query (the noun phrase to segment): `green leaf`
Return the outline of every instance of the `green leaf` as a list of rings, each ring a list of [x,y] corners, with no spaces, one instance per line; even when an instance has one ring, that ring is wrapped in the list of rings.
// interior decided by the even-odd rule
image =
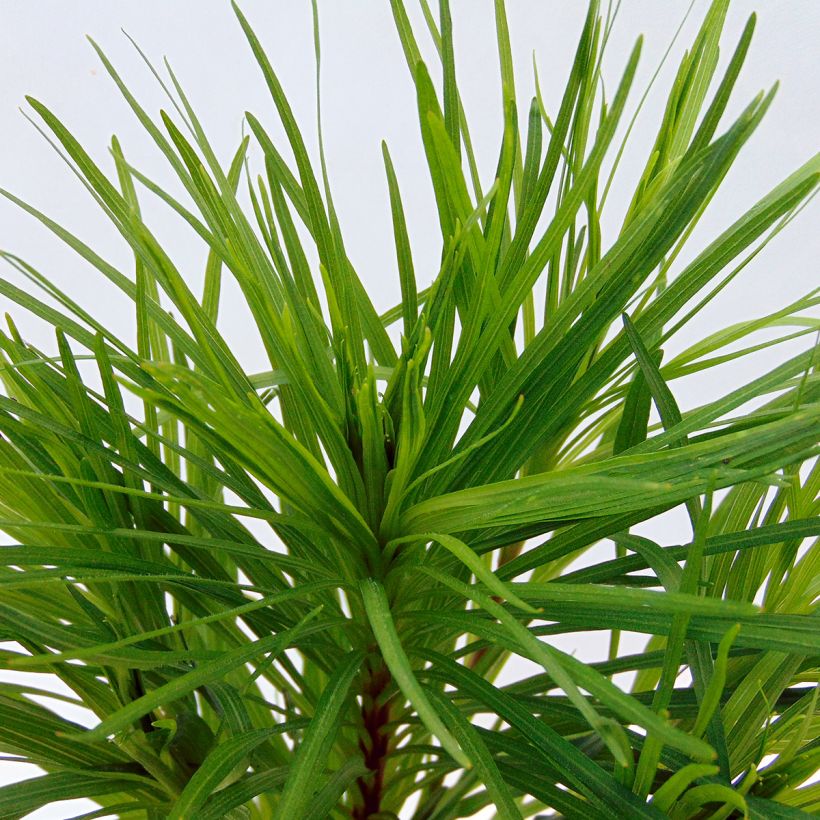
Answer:
[[[236,775],[237,768],[248,763],[248,755],[275,734],[292,730],[294,726],[287,722],[271,729],[257,729],[226,740],[215,747],[208,755],[193,775],[173,805],[168,816],[169,820],[178,820],[195,816],[206,806],[213,792],[217,791],[224,783],[225,779]]]
[[[386,594],[382,585],[374,579],[367,579],[361,582],[360,588],[365,609],[369,622],[386,664],[402,693],[413,706],[426,727],[439,741],[446,752],[460,765],[465,768],[470,768],[471,763],[454,738],[445,726],[416,677],[399,638]]]
[[[501,606],[476,589],[425,567],[422,571],[476,602],[503,625],[517,646],[517,651],[542,665],[547,673],[563,691],[593,729],[598,733],[620,765],[625,765],[623,741],[618,725],[601,717],[593,706],[580,691],[582,687],[623,719],[643,726],[649,734],[662,738],[671,745],[697,759],[711,759],[714,754],[710,746],[680,731],[658,718],[656,714],[642,707],[607,679],[586,665],[540,641]]]
[[[101,797],[129,793],[137,784],[144,788],[146,784],[143,777],[112,772],[108,774],[94,771],[67,770],[48,774],[0,787],[0,816],[9,820],[16,820],[40,808],[65,800]]]
[[[690,787],[691,783],[700,778],[717,774],[718,767],[706,764],[690,764],[673,773],[667,781],[657,789],[652,798],[651,804],[657,807],[660,811],[668,813],[678,798]]]
[[[501,818],[505,820],[519,820],[521,813],[515,803],[509,788],[490,753],[477,730],[461,712],[446,698],[431,690],[429,694],[443,720],[473,765],[476,773],[486,788]]]
[[[383,141],[382,150],[388,183],[394,230],[397,262],[400,280],[402,297],[401,306],[404,323],[404,335],[409,337],[417,321],[418,307],[418,299],[416,282],[412,259],[412,255],[398,184],[387,144]]]
[[[787,419],[680,448],[644,455],[627,455],[584,466],[471,488],[420,502],[404,512],[402,526],[411,532],[433,531],[445,533],[539,522],[551,523],[619,514],[660,505],[671,506],[708,490],[763,476],[811,449],[817,414],[816,410],[804,410]],[[793,456],[788,449],[792,446],[798,448]]]
[[[340,766],[331,776],[323,787],[315,794],[311,805],[305,816],[306,820],[320,820],[328,815],[335,807],[344,793],[356,779],[365,775],[369,772],[361,757],[353,757]]]
[[[556,733],[548,724],[533,717],[524,706],[463,666],[437,653],[428,650],[425,655],[436,664],[431,671],[459,688],[459,693],[476,698],[511,725],[530,743],[532,751],[574,789],[588,797],[592,806],[602,813],[617,811],[624,816],[647,817],[659,817],[657,812],[639,800],[571,743]]]
[[[701,702],[696,722],[691,732],[695,736],[700,736],[704,732],[714,713],[719,707],[720,699],[726,684],[726,680],[729,650],[741,627],[737,624],[729,630],[719,644],[712,676],[708,682]]]
[[[317,703],[315,712],[295,753],[291,768],[279,805],[279,811],[283,817],[301,817],[314,798],[317,787],[323,776],[326,761],[337,730],[343,707],[348,697],[349,690],[365,656],[358,651],[349,654],[335,670]]]
[[[523,611],[534,615],[537,611],[519,597],[511,587],[499,580],[497,576],[489,570],[476,553],[466,544],[455,537],[442,534],[426,533],[415,536],[395,539],[387,545],[388,550],[403,544],[411,543],[420,541],[425,542],[434,541],[446,549],[471,571],[491,592],[505,599]]]
[[[200,810],[200,817],[204,820],[222,820],[232,810],[242,806],[256,797],[272,791],[278,790],[287,779],[289,766],[283,766],[272,769],[256,772],[222,789],[211,795],[208,801]]]
[[[199,688],[220,679],[233,670],[264,654],[275,655],[283,651],[308,629],[309,624],[320,612],[322,608],[317,608],[301,620],[295,627],[223,653],[220,657],[205,663],[138,698],[106,718],[94,728],[84,733],[72,735],[72,739],[84,743],[97,743],[122,730],[157,707],[170,703]],[[314,630],[323,628],[320,623]]]

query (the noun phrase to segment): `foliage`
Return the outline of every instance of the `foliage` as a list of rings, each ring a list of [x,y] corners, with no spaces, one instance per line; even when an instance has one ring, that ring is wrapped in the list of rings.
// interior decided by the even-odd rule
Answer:
[[[504,102],[503,137],[492,185],[482,187],[456,82],[451,16],[444,0],[438,18],[422,3],[442,64],[443,87],[432,82],[401,0],[390,2],[417,93],[419,121],[442,230],[440,268],[429,284],[416,275],[397,177],[384,145],[401,302],[379,316],[347,256],[324,167],[316,172],[280,82],[248,20],[235,9],[288,138],[292,160],[285,159],[256,116],[229,165],[218,159],[171,68],[167,89],[176,114],[148,115],[96,44],[100,59],[185,190],[182,202],[130,164],[116,138],[111,146],[116,175],[107,175],[44,103],[28,100],[42,127],[134,253],[133,270],[120,271],[48,216],[5,192],[134,302],[137,340],[124,340],[29,264],[6,251],[2,258],[32,283],[25,291],[3,278],[0,293],[55,327],[56,356],[27,344],[11,321],[1,340],[5,394],[0,399],[0,525],[14,542],[1,550],[2,668],[57,676],[98,720],[92,729],[70,722],[31,685],[0,683],[0,751],[43,768],[44,775],[0,790],[0,817],[13,818],[60,799],[89,796],[104,808],[92,816],[196,818],[458,818],[487,810],[491,816],[789,818],[820,810],[820,785],[805,784],[817,767],[817,618],[818,362],[811,347],[718,399],[681,413],[673,393],[676,379],[817,331],[818,290],[766,316],[731,323],[669,360],[662,350],[808,202],[817,187],[820,156],[812,158],[685,264],[676,264],[690,234],[772,100],[773,91],[758,96],[726,127],[724,114],[756,24],[752,16],[722,77],[715,72],[727,0],[715,0],[680,65],[652,151],[617,235],[604,237],[602,214],[618,163],[641,45],[638,40],[612,96],[604,96],[600,66],[614,16],[591,1],[560,107],[551,117],[536,96],[521,132],[503,0],[494,3]],[[194,292],[141,216],[140,196],[158,196],[209,248],[203,293]],[[238,283],[271,366],[267,373],[246,373],[218,329],[221,285],[226,274]],[[592,631],[611,632],[609,658],[587,664],[551,645],[550,636]],[[692,521],[680,544],[658,545],[631,528],[680,505]],[[624,653],[621,632],[648,635],[644,653]],[[532,663],[510,683],[498,682],[506,663],[520,657]],[[615,545],[614,559],[597,548],[580,569],[571,562],[604,539]],[[612,678],[635,672],[629,692]]]

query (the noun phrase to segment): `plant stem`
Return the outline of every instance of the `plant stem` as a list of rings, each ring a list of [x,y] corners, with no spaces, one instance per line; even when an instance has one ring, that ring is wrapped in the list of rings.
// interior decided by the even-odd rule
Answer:
[[[359,744],[369,773],[357,780],[362,799],[360,804],[353,809],[352,817],[356,820],[365,820],[380,812],[384,785],[384,770],[391,739],[387,726],[390,720],[390,703],[386,702],[384,696],[391,680],[390,673],[383,664],[379,664],[372,671],[363,688],[362,718],[364,727],[364,734]]]

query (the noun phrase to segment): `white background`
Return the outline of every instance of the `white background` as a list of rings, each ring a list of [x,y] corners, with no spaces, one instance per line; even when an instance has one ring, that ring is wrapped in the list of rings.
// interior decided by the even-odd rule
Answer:
[[[278,134],[266,88],[228,3],[221,0],[85,0],[0,1],[0,185],[47,212],[120,267],[129,271],[130,253],[68,169],[18,111],[28,93],[48,104],[107,171],[114,169],[106,148],[116,132],[131,163],[165,185],[170,173],[111,82],[84,36],[89,33],[104,49],[151,114],[169,103],[119,28],[123,27],[158,65],[167,54],[218,153],[227,162],[240,140],[243,111],[250,110]],[[320,0],[324,134],[333,191],[350,256],[380,310],[398,300],[392,233],[379,141],[388,141],[405,203],[418,276],[426,283],[432,278],[441,245],[418,129],[413,88],[386,0]],[[728,115],[737,114],[757,92],[780,78],[782,84],[768,116],[745,149],[688,246],[697,250],[817,150],[820,107],[817,48],[820,31],[820,1],[786,0],[765,3],[735,0],[729,14],[720,64],[725,65],[748,15],[758,6],[758,27]],[[673,351],[729,322],[770,311],[800,296],[815,283],[820,243],[816,207],[811,207],[749,267],[743,276],[687,330]],[[500,92],[490,0],[452,0],[458,78],[485,184],[494,171],[501,128]],[[547,108],[556,112],[586,7],[581,0],[509,0],[508,9],[522,117],[533,89],[531,56],[534,52]],[[134,327],[131,305],[38,224],[6,201],[0,201],[0,247],[24,257],[127,339]],[[310,3],[306,0],[245,0],[243,7],[268,52],[310,145],[315,147],[315,80]],[[634,40],[641,31],[647,36],[631,100],[634,107],[689,5],[685,0],[624,0],[605,65],[608,94],[612,94]],[[611,242],[657,130],[664,100],[684,46],[691,41],[707,5],[699,0],[639,119],[612,194],[603,245]],[[674,385],[683,407],[700,404],[796,349],[773,351]],[[145,197],[147,220],[192,282],[200,282],[205,251],[190,230]],[[224,332],[249,370],[267,368],[238,299],[230,294],[222,315]],[[26,338],[52,350],[51,332],[12,307]],[[92,804],[75,800],[34,814],[39,818],[66,818]],[[685,539],[675,515],[655,525],[654,534],[667,542]],[[18,764],[0,763],[0,783],[32,775],[33,769]],[[435,65],[415,3],[407,2],[429,65]],[[575,646],[581,658],[601,645]]]

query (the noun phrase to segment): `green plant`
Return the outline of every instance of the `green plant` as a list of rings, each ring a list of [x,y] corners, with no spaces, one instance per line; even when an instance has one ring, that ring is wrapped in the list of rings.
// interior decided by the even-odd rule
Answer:
[[[117,175],[109,179],[49,108],[30,98],[31,107],[134,254],[134,270],[125,274],[33,207],[4,191],[135,302],[136,343],[122,339],[21,258],[1,255],[35,286],[26,290],[0,279],[0,293],[56,328],[56,356],[28,345],[12,323],[0,339],[5,396],[0,397],[0,526],[15,542],[0,551],[0,635],[17,646],[0,653],[0,667],[57,676],[99,721],[88,730],[35,699],[45,689],[0,682],[0,752],[41,766],[45,775],[0,789],[0,817],[18,817],[55,801],[84,795],[105,808],[83,817],[260,818],[378,817],[457,818],[488,810],[492,816],[789,818],[820,810],[820,785],[805,784],[817,767],[817,615],[818,519],[818,389],[816,352],[810,348],[726,395],[682,414],[670,387],[678,378],[816,331],[817,290],[769,315],[728,325],[666,362],[661,349],[803,208],[817,188],[820,157],[812,158],[686,264],[675,264],[689,235],[773,97],[762,93],[724,130],[720,124],[755,25],[751,17],[723,77],[714,77],[727,0],[715,0],[678,71],[651,155],[617,236],[604,237],[600,225],[639,52],[637,44],[613,96],[602,98],[600,62],[614,16],[591,2],[560,108],[551,120],[536,97],[520,135],[503,0],[495,3],[504,103],[504,133],[494,183],[482,189],[456,84],[450,11],[442,0],[438,20],[422,4],[443,64],[443,91],[435,91],[400,0],[390,2],[417,91],[421,129],[442,230],[441,267],[430,283],[417,282],[395,173],[384,147],[402,301],[378,316],[346,253],[322,163],[317,175],[273,69],[246,19],[236,10],[287,134],[295,172],[256,118],[227,168],[216,156],[173,73],[169,90],[177,116],[149,117],[96,44],[101,60],[187,192],[186,206],[131,165],[116,139],[110,145]],[[138,190],[161,198],[209,246],[204,292],[195,294],[141,217]],[[248,375],[217,329],[221,282],[226,274],[239,283],[271,367]],[[551,646],[550,636],[596,630],[611,632],[609,657],[587,664]],[[692,522],[680,545],[661,546],[630,529],[682,504]],[[541,667],[504,684],[494,682],[514,657]],[[650,635],[645,652],[629,655],[618,642],[622,630]],[[604,539],[616,550],[574,570],[572,561]],[[630,692],[613,683],[614,674],[636,672]],[[264,163],[260,177],[249,172],[250,155]]]

